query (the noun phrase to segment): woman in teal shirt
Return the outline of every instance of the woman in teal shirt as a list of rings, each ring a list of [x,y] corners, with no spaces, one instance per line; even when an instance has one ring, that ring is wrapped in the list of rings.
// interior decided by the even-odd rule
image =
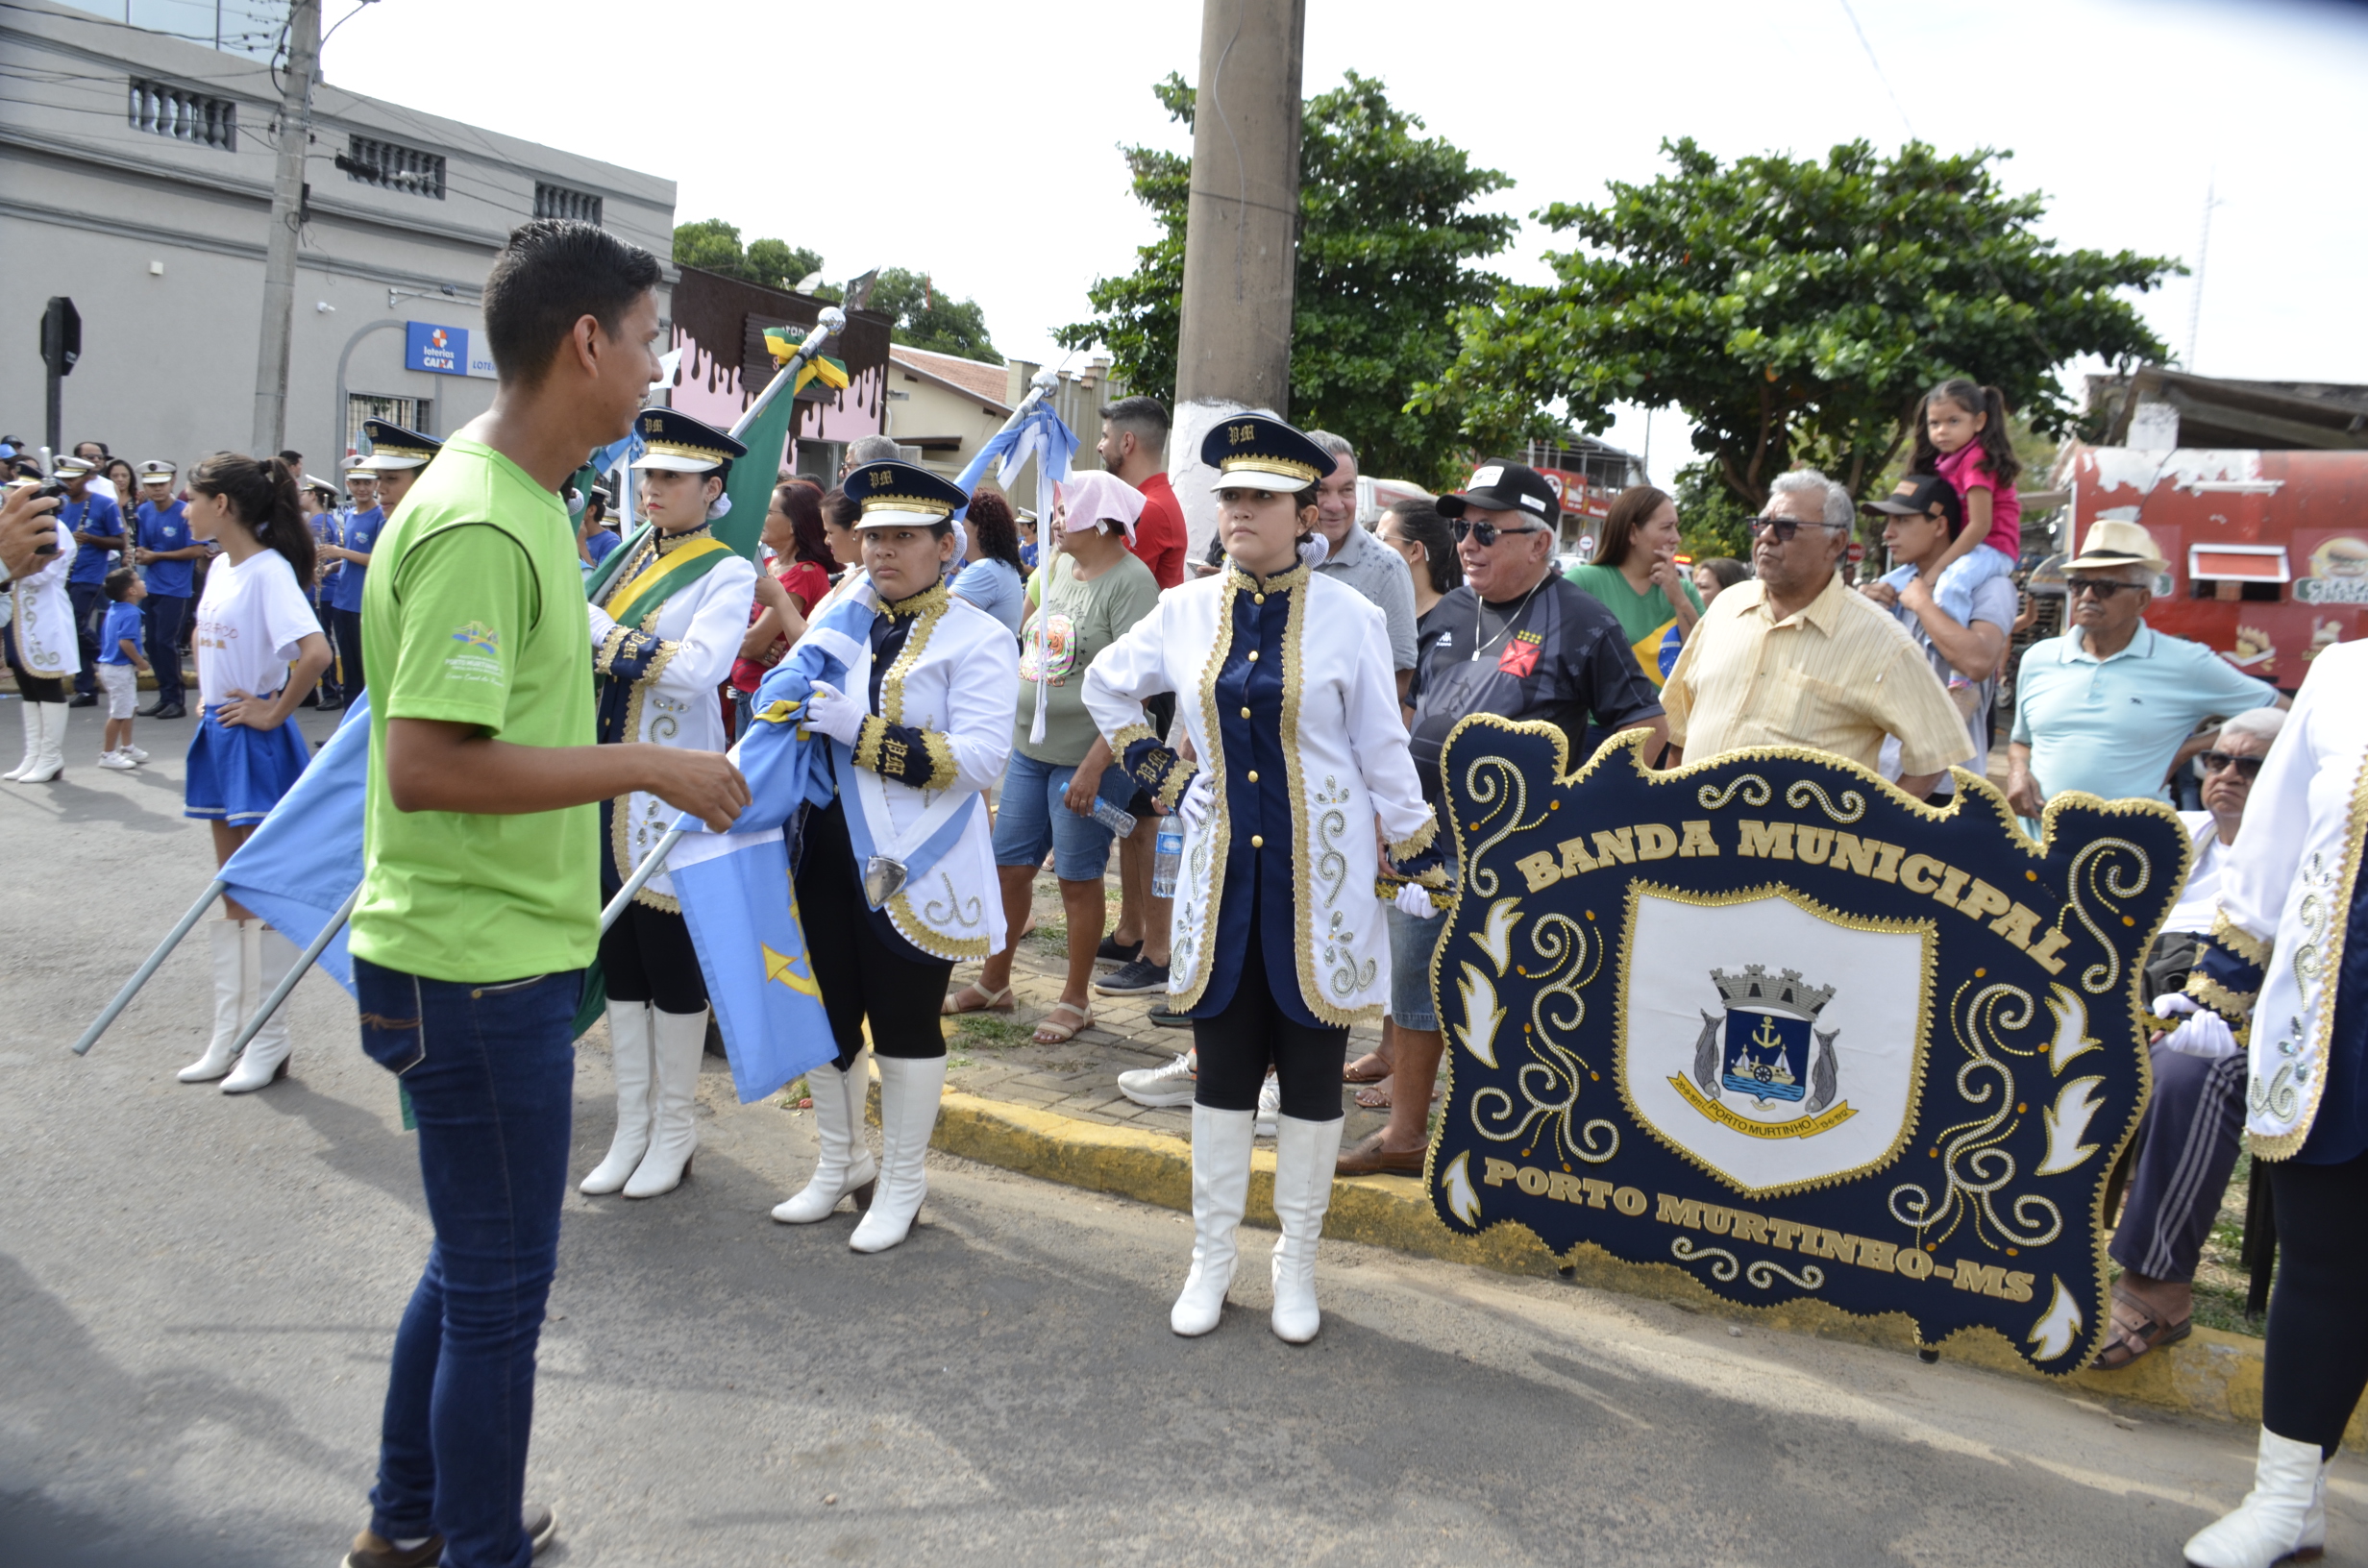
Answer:
[[[1676,503],[1667,493],[1644,484],[1623,490],[1611,505],[1600,537],[1595,562],[1571,569],[1566,578],[1602,602],[1619,622],[1640,668],[1657,689],[1661,687],[1704,607],[1698,593],[1675,558],[1681,544]]]

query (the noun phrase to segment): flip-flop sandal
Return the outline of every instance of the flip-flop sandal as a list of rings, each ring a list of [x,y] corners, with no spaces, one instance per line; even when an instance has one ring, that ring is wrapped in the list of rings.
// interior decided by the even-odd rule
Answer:
[[[2101,1370],[2120,1370],[2155,1349],[2179,1342],[2192,1335],[2192,1315],[2174,1324],[2163,1324],[2138,1298],[2116,1286],[2112,1292],[2112,1301],[2129,1309],[2139,1319],[2134,1327],[2112,1324],[2113,1335],[2094,1363]]]
[[[1056,1044],[1067,1042],[1094,1022],[1090,1008],[1082,1008],[1063,1000],[1055,1003],[1051,1014],[1066,1012],[1075,1016],[1078,1021],[1073,1025],[1059,1023],[1050,1014],[1037,1023],[1033,1037],[1034,1043]]]
[[[1008,1012],[1014,1009],[1013,993],[1009,987],[991,993],[974,980],[945,997],[941,1005],[941,1015],[949,1017],[982,1011]],[[965,997],[974,994],[982,999],[970,1005],[957,1005]]]
[[[1387,1110],[1393,1107],[1391,1075],[1385,1075],[1368,1086],[1358,1090],[1354,1096],[1354,1102],[1360,1107],[1370,1110]]]
[[[1391,1065],[1376,1052],[1369,1052],[1347,1065],[1344,1070],[1344,1082],[1352,1085],[1369,1085],[1385,1081],[1391,1074]]]

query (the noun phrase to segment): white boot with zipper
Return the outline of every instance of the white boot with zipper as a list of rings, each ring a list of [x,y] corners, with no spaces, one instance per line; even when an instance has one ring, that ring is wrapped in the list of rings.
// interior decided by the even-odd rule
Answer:
[[[2289,1559],[2313,1560],[2323,1555],[2325,1539],[2324,1482],[2326,1464],[2318,1444],[2281,1437],[2264,1427],[2259,1432],[2255,1486],[2237,1507],[2186,1541],[2183,1556],[2192,1568],[2267,1568]]]
[[[18,780],[37,764],[43,746],[43,704],[27,699],[21,701],[21,721],[23,735],[23,750],[19,763],[0,777],[12,781]]]
[[[654,1073],[653,1008],[648,1002],[608,1001],[606,1007],[617,1095],[617,1115],[614,1136],[604,1160],[580,1183],[580,1190],[589,1196],[619,1192],[638,1167],[652,1140],[652,1091]]]
[[[53,781],[62,775],[64,766],[62,754],[69,709],[63,703],[35,703],[30,705],[38,710],[37,721],[40,727],[39,748],[33,762],[17,774],[17,782],[41,783]]]
[[[851,1237],[850,1249],[869,1254],[887,1250],[905,1240],[926,1192],[925,1154],[936,1122],[948,1064],[946,1056],[923,1059],[875,1057],[880,1083],[882,1139],[879,1178],[872,1204]]]
[[[1181,1336],[1199,1336],[1217,1328],[1238,1260],[1238,1229],[1246,1206],[1256,1113],[1225,1111],[1195,1104],[1192,1111],[1192,1142],[1194,1245],[1190,1273],[1170,1313],[1172,1331]]]
[[[209,922],[209,937],[214,984],[213,1035],[203,1057],[179,1070],[177,1077],[183,1083],[208,1082],[225,1077],[234,1061],[234,1044],[256,1002],[254,947],[260,921],[221,919]]]
[[[696,1094],[706,1032],[707,1010],[689,1015],[672,1014],[653,1007],[654,1101],[650,1146],[622,1190],[626,1198],[648,1198],[673,1190],[688,1172],[697,1144]]]
[[[279,1010],[259,1029],[222,1087],[223,1093],[245,1093],[262,1089],[285,1076],[292,1048],[284,1000]],[[251,1007],[259,1007],[284,977],[300,956],[295,946],[284,936],[259,920],[252,922],[257,928],[255,975],[256,981]]]
[[[1314,1284],[1318,1243],[1329,1206],[1344,1119],[1315,1122],[1280,1115],[1277,1119],[1277,1163],[1273,1203],[1282,1233],[1272,1255],[1272,1330],[1286,1343],[1306,1343],[1316,1336],[1321,1324]]]
[[[873,1202],[878,1171],[863,1133],[867,1078],[861,1054],[846,1072],[827,1063],[805,1075],[816,1121],[820,1156],[806,1188],[771,1210],[773,1219],[783,1223],[803,1224],[818,1222],[835,1212],[841,1199],[852,1195],[860,1209]]]

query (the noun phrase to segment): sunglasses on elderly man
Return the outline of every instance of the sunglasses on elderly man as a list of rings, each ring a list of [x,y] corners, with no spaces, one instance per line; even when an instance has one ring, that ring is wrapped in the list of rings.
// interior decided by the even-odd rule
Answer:
[[[2249,782],[2257,778],[2265,759],[2257,757],[2239,756],[2217,750],[2206,750],[2199,757],[2208,774],[2232,769],[2238,777]]]
[[[1467,518],[1460,518],[1453,521],[1450,526],[1453,536],[1459,543],[1468,535],[1484,548],[1492,547],[1499,537],[1513,535],[1545,532],[1550,530],[1537,527],[1506,527],[1484,522],[1475,522]]]
[[[1788,518],[1775,518],[1761,516],[1752,519],[1750,525],[1753,532],[1771,532],[1779,543],[1790,543],[1803,527],[1816,527],[1834,528],[1848,526],[1826,524],[1822,522],[1809,522]]]
[[[2107,600],[2126,591],[2137,591],[2142,585],[2121,580],[2087,577],[2072,577],[2066,579],[2067,597],[2078,599],[2084,593],[2101,600]]]

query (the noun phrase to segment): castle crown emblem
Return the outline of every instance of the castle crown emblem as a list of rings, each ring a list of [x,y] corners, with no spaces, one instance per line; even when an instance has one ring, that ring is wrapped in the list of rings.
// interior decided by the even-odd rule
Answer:
[[[1762,964],[1750,964],[1739,974],[1714,968],[1711,976],[1728,1008],[1773,1009],[1813,1021],[1836,993],[1836,987],[1819,987],[1804,981],[1800,971],[1788,968],[1772,976]]]

